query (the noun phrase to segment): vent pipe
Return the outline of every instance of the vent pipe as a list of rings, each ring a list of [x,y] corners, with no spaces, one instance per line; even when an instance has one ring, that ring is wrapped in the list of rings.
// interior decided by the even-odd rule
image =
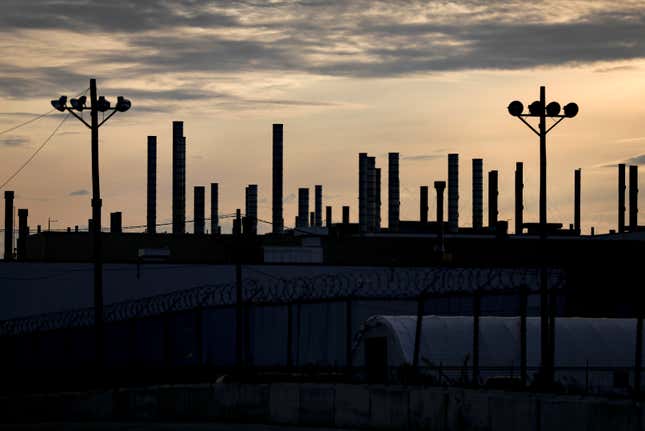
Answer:
[[[420,207],[420,212],[419,221],[422,223],[427,223],[428,221],[429,202],[428,201],[428,186],[420,186],[420,193],[419,197]]]
[[[123,233],[122,232],[122,212],[113,212],[111,213],[110,214],[110,233],[117,234]]]
[[[272,232],[277,234],[282,233],[284,225],[283,212],[283,124],[273,124],[273,170],[272,221]]]
[[[458,228],[458,212],[459,190],[458,181],[459,177],[458,168],[458,159],[459,155],[455,153],[448,154],[448,228],[450,232],[457,232]]]
[[[4,191],[5,207],[5,214],[4,237],[4,260],[9,261],[13,260],[13,230],[14,222],[13,218],[14,214],[14,191]]]
[[[219,196],[218,183],[210,183],[210,216],[211,234],[216,235],[221,232],[219,224],[219,220],[218,207]]]
[[[147,233],[153,234],[156,233],[156,196],[157,174],[157,136],[148,136],[147,139]]]
[[[399,153],[392,152],[388,154],[388,229],[392,232],[396,232],[399,230],[400,210],[400,190],[399,167]]]
[[[173,121],[173,148],[172,173],[173,177],[172,204],[173,234],[181,234],[185,233],[185,207],[186,185],[186,166],[185,162],[186,146],[186,140],[183,134],[183,121]]]
[[[629,166],[629,221],[630,231],[634,232],[638,230],[638,165]]]
[[[488,225],[491,230],[495,229],[497,224],[498,216],[498,170],[493,170],[488,172]]]
[[[523,178],[523,162],[516,162],[515,179],[515,234],[519,235],[523,233],[523,191],[524,187]]]
[[[194,186],[194,201],[193,199],[194,206],[194,234],[199,235],[203,235],[205,232],[205,186]]]
[[[315,213],[314,226],[318,227],[322,227],[322,185],[315,185],[314,196],[314,207]]]
[[[472,225],[474,230],[480,230],[483,226],[483,160],[480,158],[472,159]]]
[[[574,172],[574,230],[578,236],[581,232],[581,169],[576,169]]]
[[[625,187],[625,164],[619,164],[618,167],[618,233],[624,232],[625,228]]]
[[[436,191],[436,220],[440,227],[441,228],[443,224],[444,218],[444,191],[446,187],[446,181],[434,181],[434,187]]]

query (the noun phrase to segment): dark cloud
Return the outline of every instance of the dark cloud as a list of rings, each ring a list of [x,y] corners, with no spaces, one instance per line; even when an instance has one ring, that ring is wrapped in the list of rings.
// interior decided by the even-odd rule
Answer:
[[[67,195],[72,196],[84,196],[89,195],[89,191],[85,189],[80,189],[71,192]]]
[[[30,139],[23,136],[0,136],[0,146],[9,146],[13,147],[17,146],[21,146],[25,144],[29,143]]]
[[[125,45],[127,49],[101,48],[83,54],[89,58],[72,58],[80,68],[39,67],[26,70],[0,63],[0,97],[14,98],[72,93],[87,78],[75,71],[87,72],[87,64],[117,65],[119,80],[163,77],[167,74],[184,74],[186,82],[173,89],[153,90],[103,87],[105,94],[122,94],[138,100],[219,100],[239,106],[251,106],[259,104],[296,105],[325,104],[316,101],[264,100],[240,100],[230,93],[206,90],[195,74],[212,76],[245,72],[288,72],[319,75],[355,77],[389,77],[459,70],[502,70],[621,61],[645,57],[645,5],[599,3],[582,11],[580,3],[564,7],[572,18],[555,20],[549,4],[527,6],[525,2],[507,0],[498,2],[465,1],[453,3],[435,2],[338,1],[235,2],[191,0],[166,1],[162,0],[87,2],[75,0],[5,0],[0,21],[0,31],[9,34],[26,29],[49,30],[68,30],[88,38],[93,34],[107,35]],[[610,66],[599,67],[598,72],[609,72],[630,66]],[[96,78],[114,78],[111,73]]]

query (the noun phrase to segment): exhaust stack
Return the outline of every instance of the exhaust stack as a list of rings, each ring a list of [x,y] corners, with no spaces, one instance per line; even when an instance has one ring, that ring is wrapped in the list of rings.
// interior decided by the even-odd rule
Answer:
[[[483,159],[477,158],[472,160],[472,225],[474,230],[480,230],[483,226]]]
[[[5,207],[5,219],[4,242],[4,260],[9,261],[13,260],[13,230],[14,222],[13,218],[14,212],[14,191],[4,191]]]
[[[283,212],[283,124],[273,124],[273,171],[272,220],[272,233],[277,234],[282,233],[284,225]]]
[[[156,161],[157,157],[157,136],[148,136],[147,139],[147,233],[152,234],[156,233],[156,203],[157,165]]]
[[[519,235],[523,233],[523,190],[524,186],[523,181],[523,162],[516,162],[515,179],[515,234]]]
[[[488,172],[488,189],[489,213],[488,215],[489,229],[495,229],[497,224],[498,218],[498,172],[497,170],[493,170]]]
[[[638,230],[638,165],[629,166],[629,221],[630,231],[634,232]]]
[[[458,166],[458,159],[459,155],[455,153],[448,154],[448,230],[451,232],[457,232],[458,228],[458,213],[459,190],[458,181],[459,177]]]

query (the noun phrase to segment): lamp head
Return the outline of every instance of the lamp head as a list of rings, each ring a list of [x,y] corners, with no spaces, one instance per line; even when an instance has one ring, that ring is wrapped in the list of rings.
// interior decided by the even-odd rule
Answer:
[[[67,96],[60,96],[60,98],[51,101],[51,105],[57,110],[61,112],[64,112],[66,108]]]
[[[564,115],[569,118],[572,118],[576,116],[579,110],[579,108],[577,104],[572,102],[564,106]]]
[[[518,116],[522,114],[524,108],[523,104],[519,101],[515,101],[511,102],[508,107],[508,111],[511,116]]]
[[[86,108],[85,104],[86,104],[87,97],[86,96],[82,96],[77,99],[74,98],[70,100],[70,105],[71,103],[72,108],[78,111],[81,111]]]
[[[130,109],[131,105],[131,101],[128,99],[126,99],[122,96],[118,96],[116,106],[116,110],[120,112],[124,112]]]
[[[104,96],[100,96],[97,101],[97,110],[101,112],[105,112],[110,109],[110,103]]]
[[[544,107],[540,101],[533,101],[529,106],[529,111],[531,115],[537,116],[542,115],[544,111]]]
[[[554,101],[547,104],[546,108],[546,112],[548,116],[555,116],[559,115],[561,108],[559,103]]]

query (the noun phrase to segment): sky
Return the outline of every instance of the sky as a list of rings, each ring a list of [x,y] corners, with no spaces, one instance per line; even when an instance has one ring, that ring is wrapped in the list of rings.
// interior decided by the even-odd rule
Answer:
[[[271,220],[271,124],[284,123],[285,225],[292,226],[297,210],[297,188],[324,185],[324,205],[333,205],[335,220],[340,218],[342,205],[351,205],[351,220],[357,220],[358,152],[373,154],[383,174],[382,219],[387,226],[387,152],[401,153],[401,219],[418,218],[419,187],[447,177],[447,153],[460,153],[460,225],[471,226],[471,158],[484,158],[484,172],[495,169],[500,175],[500,219],[513,223],[514,171],[517,160],[525,163],[525,221],[538,221],[538,137],[505,110],[510,101],[517,99],[526,105],[539,97],[539,85],[546,85],[547,101],[579,103],[579,116],[561,122],[548,136],[548,219],[568,226],[573,220],[573,169],[582,168],[582,232],[605,232],[617,226],[617,163],[645,165],[645,4],[641,1],[399,1],[261,1],[141,0],[137,1],[3,0],[0,15],[0,132],[50,110],[50,100],[63,94],[73,97],[88,89],[90,76],[98,79],[99,93],[114,101],[119,94],[131,99],[133,108],[110,119],[100,130],[100,168],[104,226],[108,225],[110,212],[123,211],[123,226],[146,224],[146,136],[158,135],[158,223],[171,221],[171,121],[182,120],[187,141],[187,219],[192,219],[193,186],[219,182],[221,213],[244,207],[244,189],[247,184],[259,185],[259,219]],[[39,154],[3,189],[16,191],[16,207],[29,209],[29,226],[86,226],[91,213],[90,133],[81,123],[73,118],[66,120]],[[65,114],[56,113],[0,136],[0,185],[25,161],[61,122]],[[429,214],[435,212],[432,196]],[[259,231],[271,230],[262,223]]]

